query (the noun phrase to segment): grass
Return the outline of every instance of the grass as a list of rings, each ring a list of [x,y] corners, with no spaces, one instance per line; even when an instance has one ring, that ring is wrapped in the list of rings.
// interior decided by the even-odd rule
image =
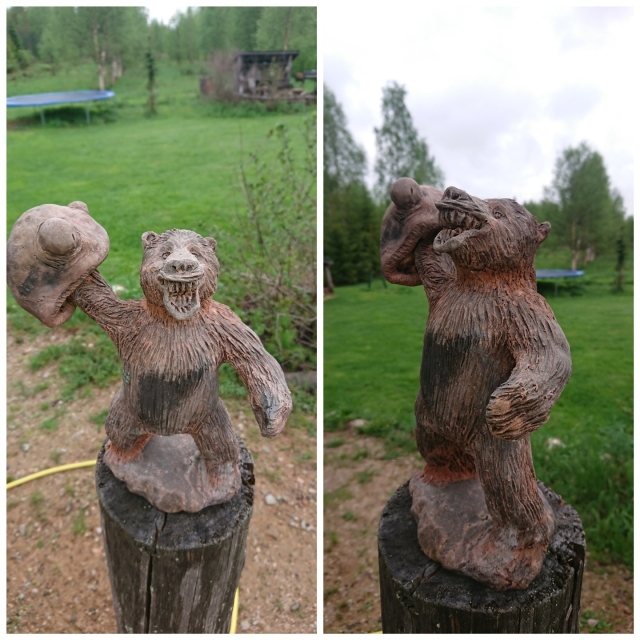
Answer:
[[[39,424],[39,429],[43,431],[47,431],[49,432],[57,430],[59,425],[58,422],[58,418],[55,416],[48,418],[43,421]]]
[[[75,535],[83,535],[87,530],[86,520],[85,516],[86,516],[84,509],[80,509],[74,517],[72,521],[72,528]]]
[[[325,493],[323,503],[325,509],[330,509],[340,503],[353,498],[353,495],[347,486],[342,486],[334,491]]]
[[[105,387],[120,374],[121,367],[115,348],[109,338],[100,330],[92,324],[79,334],[64,344],[56,344],[50,345],[30,358],[30,366],[32,370],[37,370],[54,361],[58,362],[60,374],[68,381],[62,391],[62,397],[65,401],[70,399],[78,389],[89,384],[94,384],[99,387]]]
[[[590,552],[601,561],[622,560],[632,567],[633,545],[633,291],[631,272],[623,295],[610,293],[614,273],[612,260],[601,259],[587,266],[582,295],[551,295],[547,298],[571,346],[573,365],[572,377],[552,412],[550,420],[531,436],[537,476],[577,509],[585,527]],[[324,371],[325,429],[339,440],[347,421],[361,417],[369,422],[358,431],[384,438],[388,457],[415,451],[413,406],[418,389],[422,339],[429,308],[422,288],[384,287],[378,280],[369,291],[366,285],[338,288],[335,297],[325,302],[325,367]],[[558,438],[564,445],[550,449],[546,443],[549,438]]]
[[[281,121],[294,131],[302,127],[305,108],[300,105],[252,105],[222,106],[200,100],[198,85],[199,70],[159,61],[157,100],[159,116],[145,118],[146,81],[143,69],[129,69],[113,88],[117,94],[113,103],[92,103],[92,125],[84,123],[84,105],[74,108],[47,112],[47,126],[41,126],[38,113],[30,108],[8,109],[7,154],[7,234],[21,213],[42,203],[67,204],[77,199],[86,202],[93,217],[106,229],[110,239],[110,253],[99,269],[111,285],[121,287],[123,299],[143,296],[138,281],[142,255],[141,234],[149,230],[160,232],[174,227],[189,228],[203,235],[214,235],[218,241],[217,253],[222,265],[216,300],[226,303],[224,269],[235,261],[230,240],[232,216],[245,207],[240,185],[239,168],[257,150],[267,159],[277,152],[274,141],[267,141],[267,133]],[[67,400],[87,384],[105,385],[118,377],[121,368],[114,345],[78,310],[64,327],[73,333],[73,339],[63,346],[52,345],[32,359],[34,369],[56,360],[67,383],[62,396]],[[28,75],[7,80],[7,95],[95,88],[96,76],[94,65],[88,64],[50,74],[45,64],[35,67]],[[49,330],[22,310],[8,293],[6,317],[21,339]],[[238,397],[246,392],[232,371],[221,371],[221,394]],[[292,135],[292,146],[303,142]]]
[[[62,128],[36,125],[7,131],[7,219],[8,229],[25,210],[46,202],[65,204],[77,199],[86,202],[93,217],[107,229],[111,244],[110,254],[101,269],[109,283],[124,286],[129,297],[140,294],[137,282],[142,251],[140,236],[146,230],[163,231],[178,225],[205,234],[214,231],[223,235],[228,228],[229,213],[243,206],[238,172],[240,163],[247,160],[249,153],[267,145],[266,137],[269,130],[283,120],[294,129],[302,123],[303,114],[266,113],[260,117],[238,117],[232,108],[224,118],[210,116],[211,104],[199,100],[197,77],[183,75],[177,66],[166,63],[160,68],[160,109],[157,118],[144,118],[143,107],[146,97],[144,73],[140,70],[131,69],[115,84],[117,121],[109,124],[79,125]],[[86,65],[51,76],[43,73],[7,82],[8,95],[90,87],[95,83],[93,66]],[[21,109],[9,110],[9,120],[25,116]],[[218,252],[222,262],[229,257],[221,241]]]

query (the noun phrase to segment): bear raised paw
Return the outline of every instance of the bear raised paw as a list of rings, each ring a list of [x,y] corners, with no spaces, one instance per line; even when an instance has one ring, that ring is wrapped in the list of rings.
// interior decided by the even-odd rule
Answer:
[[[479,199],[451,186],[444,193],[432,187],[423,187],[405,177],[393,185],[390,205],[382,222],[381,255],[383,273],[390,282],[412,286],[423,284],[429,300],[429,315],[424,339],[419,391],[416,403],[416,440],[426,465],[409,483],[422,551],[449,569],[459,571],[499,590],[527,587],[539,572],[554,528],[552,511],[538,490],[528,435],[549,419],[550,411],[571,375],[570,347],[548,304],[536,291],[534,258],[538,245],[549,235],[549,223],[538,224],[533,216],[515,201],[506,199]]]
[[[69,318],[77,306],[98,323],[114,342],[122,362],[123,384],[113,399],[105,424],[108,441],[104,460],[116,476],[124,480],[131,491],[145,496],[156,507],[167,512],[196,511],[210,505],[226,502],[237,493],[241,485],[239,444],[227,411],[218,394],[218,368],[225,362],[234,367],[248,390],[250,402],[263,436],[271,438],[280,434],[293,406],[281,367],[264,348],[256,335],[229,308],[212,300],[217,284],[219,265],[215,252],[216,241],[186,230],[173,229],[162,234],[147,232],[142,235],[144,253],[139,277],[145,298],[138,300],[120,300],[95,267],[105,259],[109,244],[105,232],[90,216],[84,203],[73,203],[67,207],[44,205],[26,212],[15,224],[8,245],[8,280],[17,302],[51,327]]]

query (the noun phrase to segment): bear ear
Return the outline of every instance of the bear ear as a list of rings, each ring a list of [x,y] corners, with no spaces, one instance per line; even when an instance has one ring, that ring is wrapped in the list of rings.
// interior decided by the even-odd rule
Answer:
[[[159,236],[155,232],[149,231],[142,234],[142,245],[145,250],[150,246],[157,240]]]
[[[551,224],[548,222],[543,222],[538,225],[538,244],[541,244],[548,236],[550,232],[551,228]]]
[[[83,211],[87,214],[89,214],[88,206],[83,202],[79,201],[75,201],[66,206],[70,208],[77,209]]]
[[[217,242],[214,238],[208,237],[204,237],[204,241],[210,246],[211,250],[215,252],[215,250],[217,246]]]

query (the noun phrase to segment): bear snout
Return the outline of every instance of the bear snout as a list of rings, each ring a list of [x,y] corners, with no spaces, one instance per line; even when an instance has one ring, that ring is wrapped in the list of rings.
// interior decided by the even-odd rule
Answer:
[[[443,195],[442,200],[470,200],[471,198],[468,193],[461,189],[451,186],[445,190]]]
[[[198,260],[186,250],[179,250],[172,253],[167,259],[162,270],[163,274],[167,276],[196,277],[202,275],[203,270]]]

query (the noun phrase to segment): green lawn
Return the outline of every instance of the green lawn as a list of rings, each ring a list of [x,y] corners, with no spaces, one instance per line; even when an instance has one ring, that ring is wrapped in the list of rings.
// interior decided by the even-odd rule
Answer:
[[[278,122],[285,122],[292,131],[301,127],[304,114],[264,113],[245,118],[242,105],[226,116],[214,115],[215,105],[201,102],[198,93],[198,75],[184,75],[177,66],[160,64],[158,92],[159,116],[152,118],[144,117],[145,79],[141,70],[129,70],[116,84],[116,121],[105,124],[94,118],[95,124],[85,125],[82,118],[75,126],[40,125],[38,117],[30,125],[7,131],[7,231],[25,210],[43,203],[67,204],[75,199],[86,202],[92,215],[108,232],[111,244],[110,253],[101,270],[111,284],[122,284],[138,296],[137,273],[142,255],[140,236],[147,229],[159,232],[175,227],[189,228],[203,234],[220,234],[218,253],[223,264],[228,255],[223,238],[231,215],[244,205],[239,180],[240,162],[247,162],[250,153],[262,149],[264,154],[275,153],[275,144],[267,142],[267,134]],[[93,65],[85,65],[77,69],[67,69],[54,76],[42,72],[7,84],[8,95],[46,91],[92,88],[95,84]],[[24,118],[32,114],[32,109],[8,110],[8,119]]]
[[[43,203],[67,204],[75,200],[84,201],[95,219],[106,229],[110,239],[110,253],[100,269],[110,284],[124,286],[123,297],[140,297],[139,270],[142,257],[141,233],[150,230],[160,233],[171,228],[187,228],[218,239],[217,253],[222,266],[216,299],[237,309],[225,279],[225,267],[235,265],[231,239],[234,213],[247,209],[240,184],[240,167],[243,162],[251,175],[250,155],[256,153],[265,161],[279,153],[279,142],[267,134],[281,122],[288,128],[294,154],[304,152],[303,121],[316,110],[302,105],[223,105],[200,100],[198,78],[207,68],[186,69],[160,60],[157,93],[158,116],[145,118],[146,78],[142,69],[128,69],[114,87],[116,100],[92,104],[92,125],[86,125],[83,105],[47,110],[47,126],[41,126],[38,112],[31,108],[8,109],[7,154],[7,234],[21,213]],[[67,396],[90,383],[103,384],[118,376],[119,363],[112,343],[78,311],[65,327],[77,334],[68,350],[47,350],[33,366],[41,366],[50,360],[59,360],[61,373],[68,380]],[[61,70],[55,76],[37,67],[26,77],[7,81],[7,94],[12,95],[96,88],[95,66],[89,64]],[[31,333],[48,330],[21,309],[8,293],[7,300],[9,323],[16,329]],[[221,382],[231,395],[239,392],[234,376],[224,369]],[[94,351],[86,351],[83,342],[95,343]],[[103,380],[104,371],[113,371]],[[83,338],[91,332],[91,341]]]
[[[579,510],[586,528],[589,548],[604,558],[632,560],[633,396],[633,306],[632,285],[622,294],[610,294],[609,261],[589,264],[583,295],[547,297],[571,346],[573,365],[572,377],[553,410],[550,420],[532,436],[537,474]],[[414,449],[413,434],[414,425],[413,404],[418,390],[422,339],[429,309],[422,287],[408,288],[389,285],[386,289],[377,280],[370,291],[365,285],[337,288],[335,297],[325,302],[324,340],[324,374],[325,430],[338,432],[350,418],[363,418],[369,421],[363,432],[386,438],[389,456]],[[550,450],[546,442],[548,438],[559,438],[564,445]]]

